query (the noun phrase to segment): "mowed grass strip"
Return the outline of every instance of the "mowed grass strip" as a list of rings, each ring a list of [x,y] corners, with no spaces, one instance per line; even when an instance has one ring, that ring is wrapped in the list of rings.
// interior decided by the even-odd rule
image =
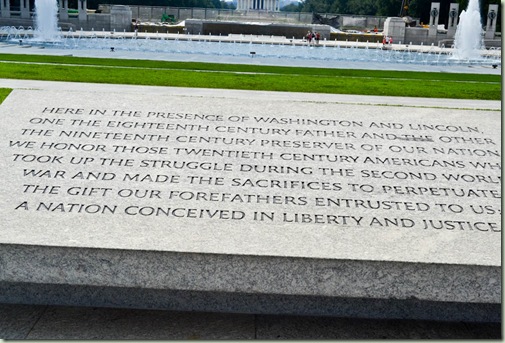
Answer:
[[[501,82],[501,77],[496,75],[476,74],[461,74],[422,72],[415,72],[380,70],[333,69],[329,68],[293,67],[230,64],[187,62],[143,60],[115,59],[93,58],[44,55],[30,55],[0,54],[0,61],[34,62],[56,64],[88,65],[95,66],[138,67],[138,68],[171,69],[210,71],[223,71],[249,73],[262,73],[304,75],[317,75],[359,77],[392,78],[401,78],[427,80],[466,81],[487,82]]]
[[[0,104],[5,100],[12,90],[13,89],[4,88],[0,88]]]
[[[68,57],[62,56],[0,54],[0,78],[30,79],[79,82],[122,84],[232,89],[275,91],[394,96],[496,100],[501,100],[501,76],[495,75],[437,73],[363,70],[240,65],[229,65],[225,64],[156,61]]]

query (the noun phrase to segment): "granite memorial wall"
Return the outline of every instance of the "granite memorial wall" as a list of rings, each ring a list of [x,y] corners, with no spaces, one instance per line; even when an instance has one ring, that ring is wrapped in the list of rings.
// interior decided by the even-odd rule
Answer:
[[[375,106],[317,101],[235,99],[226,97],[165,96],[153,101],[139,93],[98,98],[95,93],[56,92],[46,91],[35,97],[31,91],[14,91],[1,108],[2,152],[2,244],[17,244],[263,256],[271,256],[495,267],[501,264],[501,161],[499,112],[422,107]],[[485,281],[493,291],[475,295],[474,302],[495,302],[499,293],[499,280]]]

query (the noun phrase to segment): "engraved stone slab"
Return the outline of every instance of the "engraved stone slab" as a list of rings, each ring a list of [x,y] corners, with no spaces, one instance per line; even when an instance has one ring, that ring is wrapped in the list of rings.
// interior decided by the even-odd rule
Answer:
[[[201,292],[221,294],[312,296],[383,301],[419,301],[431,304],[471,304],[492,309],[482,317],[494,318],[501,301],[501,185],[500,111],[444,108],[384,106],[338,102],[338,98],[288,99],[281,97],[237,97],[226,95],[156,94],[156,98],[140,93],[59,92],[36,90],[15,90],[0,107],[1,155],[0,235],[2,268],[0,276],[3,285],[43,285]],[[344,312],[365,316],[369,304]],[[47,302],[66,303],[56,296]]]

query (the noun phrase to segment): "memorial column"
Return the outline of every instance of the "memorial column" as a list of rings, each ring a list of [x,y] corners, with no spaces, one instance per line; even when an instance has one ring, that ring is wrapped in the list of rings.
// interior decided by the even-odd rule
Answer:
[[[59,0],[59,19],[62,20],[68,20],[68,0]]]
[[[430,15],[429,32],[429,36],[431,37],[435,37],[437,36],[437,32],[439,20],[440,7],[440,3],[432,3],[431,6]]]
[[[0,5],[1,17],[4,18],[10,18],[10,0],[0,0]]]
[[[447,38],[454,38],[457,28],[459,12],[459,4],[457,3],[451,3],[450,6],[448,22],[447,29]]]
[[[25,19],[29,19],[30,17],[30,7],[29,0],[20,0],[20,18]]]
[[[79,0],[78,17],[79,21],[87,21],[87,0]]]
[[[488,11],[486,29],[485,38],[488,39],[493,39],[495,35],[496,29],[498,10],[498,5],[494,4],[490,4],[489,7]]]

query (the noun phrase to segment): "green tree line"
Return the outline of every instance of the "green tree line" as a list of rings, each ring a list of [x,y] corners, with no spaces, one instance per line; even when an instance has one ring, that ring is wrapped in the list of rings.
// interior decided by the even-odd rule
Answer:
[[[402,0],[303,0],[296,4],[292,4],[282,8],[283,11],[294,11],[339,14],[382,16],[398,16],[401,10]],[[108,0],[105,2],[102,0],[87,0],[87,6],[91,9],[97,9],[99,4],[105,3],[110,4],[130,5],[153,6],[188,7],[213,8],[234,8],[233,4],[220,0]],[[459,8],[460,12],[466,8],[469,0],[410,0],[407,14],[414,18],[419,18],[422,23],[429,23],[430,16],[431,2],[440,2],[440,24],[447,24],[450,3],[459,3]],[[483,26],[487,20],[486,16],[490,4],[496,4],[500,5],[501,0],[480,0],[482,19]],[[501,7],[497,16],[498,31],[500,31],[501,15]],[[71,6],[74,2],[77,9],[77,0],[70,0]]]
[[[230,8],[230,4],[224,1],[218,0],[109,0],[105,1],[101,0],[87,0],[87,7],[90,9],[97,9],[100,4],[126,5],[145,6],[152,6],[175,7],[187,7],[210,8]]]

